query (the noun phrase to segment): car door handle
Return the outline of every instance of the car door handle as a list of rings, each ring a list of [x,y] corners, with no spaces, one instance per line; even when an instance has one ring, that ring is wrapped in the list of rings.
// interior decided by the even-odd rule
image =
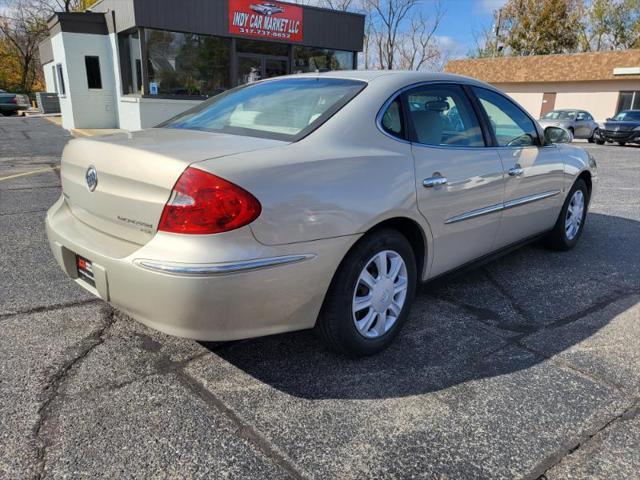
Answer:
[[[430,177],[423,180],[423,186],[426,188],[431,188],[444,185],[447,184],[447,178],[439,176],[435,176],[437,177]]]
[[[524,169],[523,168],[519,166],[515,166],[515,167],[510,168],[508,172],[509,176],[516,177],[520,176],[524,173]]]

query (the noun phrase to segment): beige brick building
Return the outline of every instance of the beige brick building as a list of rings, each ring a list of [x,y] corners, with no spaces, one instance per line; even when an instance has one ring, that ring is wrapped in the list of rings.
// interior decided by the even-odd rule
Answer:
[[[447,72],[469,76],[488,82],[499,88],[514,98],[536,118],[552,109],[582,109],[590,112],[597,121],[602,121],[624,109],[635,108],[640,109],[640,50],[600,52],[559,55],[531,56],[455,60],[449,62],[445,68]]]

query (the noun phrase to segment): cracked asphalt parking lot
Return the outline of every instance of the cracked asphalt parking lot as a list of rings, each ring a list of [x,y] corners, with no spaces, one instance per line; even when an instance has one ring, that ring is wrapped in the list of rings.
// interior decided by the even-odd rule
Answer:
[[[43,223],[46,210],[60,194],[57,168],[67,134],[44,119],[2,118],[0,128],[0,478],[303,478],[326,479],[373,478],[639,478],[640,458],[640,148],[582,144],[594,154],[599,164],[599,191],[592,204],[585,231],[577,248],[567,253],[550,252],[535,243],[470,272],[421,287],[407,325],[391,349],[377,356],[354,362],[327,352],[309,331],[230,343],[203,344],[162,335],[134,322],[93,297],[63,275],[47,249]]]

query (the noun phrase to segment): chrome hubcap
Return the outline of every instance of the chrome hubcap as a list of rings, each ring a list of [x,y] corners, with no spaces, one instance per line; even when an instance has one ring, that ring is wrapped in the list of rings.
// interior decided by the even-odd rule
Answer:
[[[366,264],[359,276],[354,291],[352,305],[352,315],[354,323],[359,333],[368,338],[375,338],[383,335],[392,328],[396,322],[405,303],[408,285],[406,264],[396,251],[386,250],[375,254]]]
[[[570,200],[567,211],[565,221],[565,229],[567,240],[573,240],[579,232],[583,220],[585,200],[583,192],[580,190],[576,190]]]

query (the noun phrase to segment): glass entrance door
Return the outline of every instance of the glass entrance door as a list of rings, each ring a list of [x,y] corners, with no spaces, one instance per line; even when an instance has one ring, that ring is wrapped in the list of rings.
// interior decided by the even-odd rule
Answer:
[[[270,78],[287,74],[289,69],[288,57],[280,57],[252,54],[237,54],[237,79],[238,85],[252,83],[265,78]]]
[[[240,56],[239,54],[237,63],[238,67],[237,77],[239,85],[255,82],[263,78],[262,69],[262,62],[259,57],[247,56]]]

